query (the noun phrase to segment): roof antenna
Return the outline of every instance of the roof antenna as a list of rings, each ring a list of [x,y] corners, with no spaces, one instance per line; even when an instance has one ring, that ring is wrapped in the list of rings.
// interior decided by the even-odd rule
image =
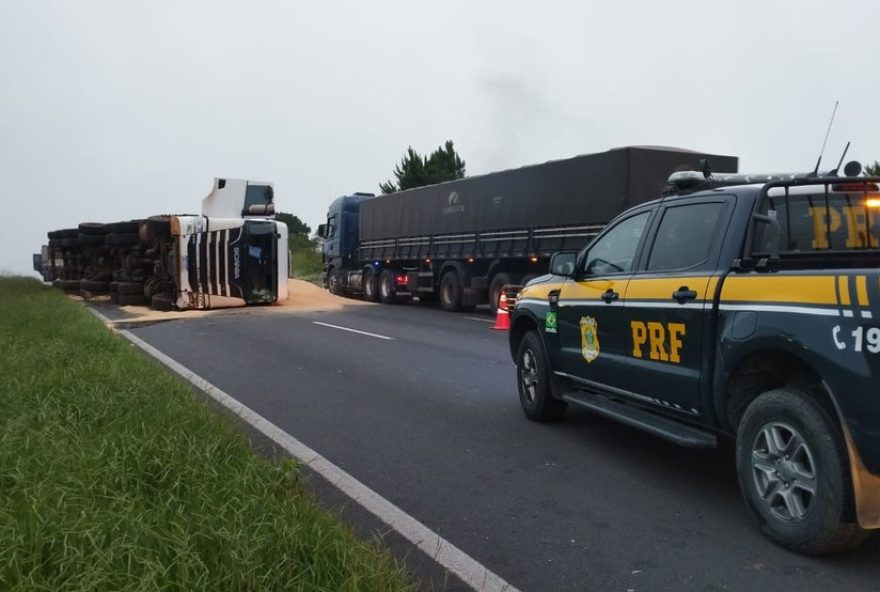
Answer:
[[[700,159],[700,163],[701,171],[703,175],[705,180],[711,180],[712,176],[711,166],[708,159]]]
[[[829,176],[838,176],[838,171],[842,164],[846,154],[852,142],[848,141],[842,154],[839,160],[838,164],[836,168],[829,172]]]
[[[818,173],[819,168],[825,148],[833,123],[839,101],[836,100],[825,138],[823,142],[819,157],[817,161],[816,166],[811,176],[816,177]]]

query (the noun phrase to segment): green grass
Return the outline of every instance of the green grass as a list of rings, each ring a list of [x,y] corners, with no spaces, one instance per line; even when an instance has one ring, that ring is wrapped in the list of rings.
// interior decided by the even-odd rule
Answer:
[[[218,590],[391,591],[412,589],[403,570],[375,544],[362,542],[332,516],[321,511],[298,484],[298,468],[288,460],[275,466],[259,458],[226,419],[209,411],[190,391],[63,294],[27,278],[0,278],[0,590]]]

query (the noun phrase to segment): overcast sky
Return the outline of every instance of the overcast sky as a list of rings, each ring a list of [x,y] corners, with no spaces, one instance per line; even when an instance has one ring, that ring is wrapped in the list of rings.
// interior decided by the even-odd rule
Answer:
[[[799,1],[597,2],[364,1],[81,1],[0,0],[0,272],[27,273],[47,231],[86,221],[112,221],[165,213],[197,212],[216,175],[274,182],[278,209],[294,213],[315,228],[333,197],[355,191],[376,191],[409,145],[424,153],[452,138],[471,175],[635,144],[658,144],[739,156],[741,171],[809,170],[814,166],[835,100],[841,101],[824,161],[833,167],[847,141],[853,142],[848,156],[865,162],[880,159],[880,25],[880,3],[876,0]]]

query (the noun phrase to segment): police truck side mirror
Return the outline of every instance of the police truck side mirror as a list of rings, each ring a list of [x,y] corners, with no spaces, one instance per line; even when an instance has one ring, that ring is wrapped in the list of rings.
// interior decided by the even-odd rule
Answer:
[[[553,254],[550,261],[550,273],[557,275],[568,277],[574,277],[576,267],[577,253],[571,252],[558,252]]]
[[[322,238],[326,238],[326,233],[327,225],[325,224],[320,224],[317,229],[317,236],[318,236]]]

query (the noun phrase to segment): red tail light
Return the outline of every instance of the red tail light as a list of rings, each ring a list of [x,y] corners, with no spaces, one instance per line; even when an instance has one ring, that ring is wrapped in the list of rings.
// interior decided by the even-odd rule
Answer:
[[[405,274],[398,274],[396,277],[396,284],[399,286],[403,286],[407,285],[408,281],[407,275]]]

